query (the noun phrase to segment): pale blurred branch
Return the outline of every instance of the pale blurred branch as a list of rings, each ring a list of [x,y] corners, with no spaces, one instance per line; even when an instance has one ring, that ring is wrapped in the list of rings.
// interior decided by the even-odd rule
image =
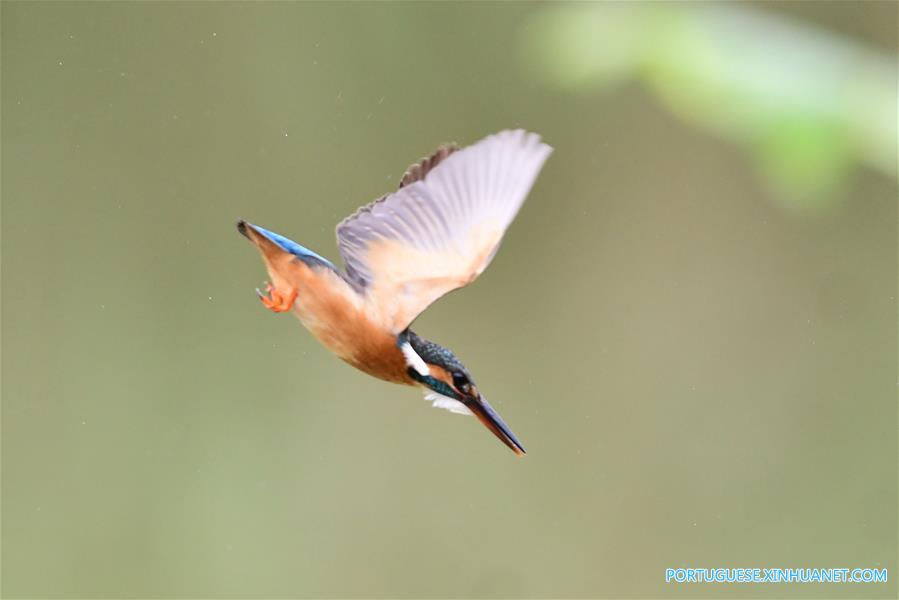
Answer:
[[[600,3],[551,5],[538,12],[526,30],[525,47],[526,62],[542,81],[566,90],[608,88],[627,80],[639,80],[670,110],[687,121],[745,146],[752,153],[762,174],[788,208],[802,210],[815,209],[836,196],[854,165],[863,164],[893,178],[897,177],[897,58],[827,31],[751,7],[733,4],[681,3]]]

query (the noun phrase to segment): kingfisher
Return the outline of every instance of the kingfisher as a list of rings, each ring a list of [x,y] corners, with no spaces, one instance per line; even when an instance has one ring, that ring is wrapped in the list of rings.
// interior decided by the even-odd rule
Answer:
[[[311,250],[283,236],[241,219],[236,229],[257,247],[269,276],[263,291],[255,290],[263,305],[275,313],[293,312],[318,341],[345,362],[370,375],[385,381],[420,387],[432,405],[459,414],[473,415],[518,456],[525,455],[524,447],[478,389],[469,371],[451,351],[414,333],[409,327],[419,314],[444,294],[472,283],[492,261],[509,226],[513,221],[552,150],[538,135],[520,129],[501,131],[464,148],[451,143],[440,146],[434,153],[409,167],[400,181],[398,189],[361,208],[338,224],[335,231],[344,270]]]

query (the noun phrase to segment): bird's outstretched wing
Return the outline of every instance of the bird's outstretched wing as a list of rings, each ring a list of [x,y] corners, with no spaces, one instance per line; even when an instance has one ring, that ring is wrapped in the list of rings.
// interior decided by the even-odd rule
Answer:
[[[402,331],[433,302],[446,293],[469,284],[489,265],[507,228],[513,220],[552,149],[541,141],[538,135],[521,130],[499,132],[461,150],[451,146],[443,146],[433,155],[409,168],[400,185],[400,189],[362,208],[337,226],[338,247],[345,263],[347,276],[365,295],[378,318],[394,333]]]

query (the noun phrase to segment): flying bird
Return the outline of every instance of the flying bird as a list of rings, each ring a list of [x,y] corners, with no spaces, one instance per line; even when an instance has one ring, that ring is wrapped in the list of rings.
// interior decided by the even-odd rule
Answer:
[[[410,331],[414,319],[442,295],[471,283],[487,268],[552,149],[535,134],[520,130],[507,130],[487,137],[471,146],[444,145],[406,171],[397,190],[362,208],[336,226],[339,251],[344,262],[343,271],[318,254],[281,235],[240,219],[236,228],[259,249],[270,279],[263,291],[255,290],[264,305],[274,312],[292,311],[322,344],[347,363],[381,380],[423,388],[426,399],[438,407],[460,414],[473,414],[518,456],[526,454],[523,446],[481,393],[468,370],[451,351]]]

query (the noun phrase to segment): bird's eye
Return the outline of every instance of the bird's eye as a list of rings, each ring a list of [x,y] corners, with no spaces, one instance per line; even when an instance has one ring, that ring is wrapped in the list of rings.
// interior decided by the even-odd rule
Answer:
[[[471,385],[469,380],[466,375],[460,372],[453,372],[453,383],[455,388],[464,394],[468,394],[470,391]]]

